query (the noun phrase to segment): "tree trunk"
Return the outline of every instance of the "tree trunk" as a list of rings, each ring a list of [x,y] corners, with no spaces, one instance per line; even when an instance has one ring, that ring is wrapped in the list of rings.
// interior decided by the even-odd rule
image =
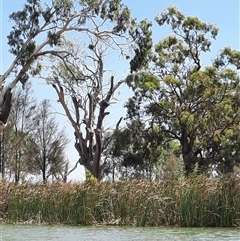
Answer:
[[[44,150],[43,156],[42,171],[42,173],[43,183],[46,184],[46,154],[44,149],[43,152]]]
[[[2,180],[4,180],[5,176],[5,158],[4,153],[5,149],[4,151],[5,147],[5,132],[3,131],[1,135],[0,151],[0,171]]]
[[[195,136],[190,133],[190,135],[187,131],[187,129],[184,125],[183,127],[182,125],[181,147],[182,145],[182,155],[184,163],[185,175],[188,176],[194,171],[196,162],[196,157],[194,156],[193,147]]]

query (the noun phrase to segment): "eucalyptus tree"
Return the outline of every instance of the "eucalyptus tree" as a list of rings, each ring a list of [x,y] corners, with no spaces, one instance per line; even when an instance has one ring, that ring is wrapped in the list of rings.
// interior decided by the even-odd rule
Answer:
[[[121,3],[121,0],[55,0],[50,3],[38,0],[28,0],[22,11],[15,12],[9,16],[15,23],[8,37],[8,42],[10,46],[10,51],[15,57],[11,65],[1,77],[0,82],[1,86],[6,81],[10,74],[14,74],[14,79],[10,81],[9,88],[13,89],[18,82],[26,82],[30,75],[35,75],[40,73],[42,68],[43,62],[46,56],[51,56],[61,60],[71,78],[68,81],[72,82],[73,80],[79,82],[79,75],[76,74],[75,70],[68,67],[69,64],[67,60],[68,56],[76,57],[64,49],[61,49],[61,44],[63,37],[66,38],[70,35],[77,36],[86,41],[85,47],[91,49],[95,55],[92,62],[99,61],[99,67],[103,69],[100,62],[103,61],[102,56],[97,55],[101,53],[97,52],[95,44],[110,48],[113,50],[119,50],[122,55],[131,60],[130,63],[132,68],[139,65],[143,65],[147,63],[147,59],[141,57],[151,48],[151,33],[150,29],[151,25],[148,21],[142,21],[138,24],[131,16],[129,9]],[[94,176],[99,177],[99,156],[96,161],[91,160],[91,165],[89,165],[89,157],[86,157],[87,147],[83,145],[82,136],[79,126],[79,121],[77,115],[75,119],[69,118],[70,116],[62,97],[64,88],[59,80],[55,78],[54,87],[60,97],[60,101],[73,127],[76,134],[77,142],[76,147],[80,155],[80,162],[95,175]],[[114,86],[114,78],[111,78],[108,95],[101,99],[101,109],[99,113],[104,116],[106,115],[105,109],[116,88],[119,84],[117,80]],[[98,133],[101,128],[102,121],[99,117],[98,131],[95,132],[96,138],[101,138]],[[95,74],[87,64],[84,66],[92,76]],[[73,92],[72,96],[75,96],[76,100],[72,99],[75,104],[79,101],[79,97]],[[91,76],[82,76],[80,80],[86,79],[90,80]],[[89,102],[95,101],[89,92]],[[101,153],[101,147],[96,151]],[[102,78],[99,71],[97,76]],[[89,132],[92,136],[93,129]],[[93,148],[92,143],[88,148]]]
[[[110,113],[107,109],[113,102],[117,101],[115,93],[119,86],[125,82],[125,79],[119,79],[119,76],[115,77],[114,74],[117,70],[112,70],[110,65],[106,63],[109,59],[108,56],[111,55],[111,61],[116,57],[130,58],[131,52],[131,47],[134,43],[133,40],[141,37],[141,31],[143,36],[150,31],[151,24],[146,21],[142,21],[139,27],[135,30],[133,19],[127,33],[126,32],[130,20],[129,9],[125,6],[121,11],[121,4],[115,14],[123,16],[127,22],[125,27],[119,28],[116,33],[116,25],[108,30],[108,34],[103,34],[100,38],[89,34],[83,37],[77,37],[71,40],[63,39],[61,45],[56,48],[57,58],[50,57],[48,66],[52,66],[47,68],[48,75],[44,77],[54,88],[59,98],[58,100],[61,104],[74,130],[75,138],[75,147],[79,155],[78,163],[82,165],[95,177],[99,180],[103,179],[102,172],[105,165],[104,159],[104,152],[113,137],[105,135],[108,129],[103,122]],[[131,61],[131,65],[144,62],[136,53]],[[100,15],[99,26],[106,24],[104,19]],[[149,40],[148,45],[152,42],[149,34],[148,37]],[[116,125],[120,124],[121,118]]]
[[[178,141],[181,148],[181,153],[184,163],[186,176],[192,172],[196,166],[200,170],[209,170],[210,166],[222,172],[231,172],[236,164],[240,163],[239,147],[240,141],[240,90],[238,69],[240,68],[240,52],[227,47],[222,50],[209,66],[203,66],[202,60],[202,56],[211,49],[212,39],[216,38],[218,30],[214,25],[201,22],[197,17],[186,17],[176,8],[170,7],[155,18],[160,27],[166,23],[170,26],[172,34],[159,41],[155,46],[154,50],[148,55],[152,62],[145,68],[138,68],[134,69],[132,75],[128,76],[127,82],[134,92],[134,96],[128,101],[128,118],[132,119],[145,118],[150,118],[149,125],[156,124],[165,137],[165,141],[174,140]]]
[[[115,93],[119,86],[124,83],[124,79],[116,79],[112,74],[113,70],[107,70],[104,63],[105,57],[110,53],[109,46],[110,42],[107,44],[95,38],[89,40],[88,48],[83,48],[84,44],[79,38],[78,40],[79,44],[75,43],[67,42],[60,47],[72,54],[64,57],[64,62],[52,59],[49,60],[54,64],[48,71],[47,81],[52,84],[56,91],[60,102],[74,130],[75,138],[75,147],[79,155],[78,163],[82,164],[92,174],[100,180],[102,177],[102,171],[105,165],[104,158],[106,149],[112,138],[107,133],[110,127],[104,125],[104,121],[110,113],[107,109],[110,105],[117,101],[117,97]],[[118,127],[122,118],[116,124]]]

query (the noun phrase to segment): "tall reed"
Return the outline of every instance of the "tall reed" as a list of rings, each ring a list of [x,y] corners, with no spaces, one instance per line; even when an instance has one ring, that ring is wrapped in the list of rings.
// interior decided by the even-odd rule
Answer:
[[[236,177],[225,177],[212,179],[201,176],[178,180],[167,180],[159,182],[153,182],[136,180],[131,182],[121,181],[114,183],[107,182],[99,183],[71,184],[56,183],[51,185],[32,184],[28,183],[20,185],[1,183],[1,201],[0,206],[1,220],[10,223],[26,222],[33,223],[60,223],[76,225],[91,225],[95,224],[118,225],[153,226],[168,225],[173,225],[187,227],[225,227],[240,226],[240,179]]]

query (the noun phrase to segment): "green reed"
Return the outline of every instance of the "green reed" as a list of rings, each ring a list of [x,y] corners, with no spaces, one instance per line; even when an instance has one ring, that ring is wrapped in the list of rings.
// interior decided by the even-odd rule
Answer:
[[[2,191],[1,193],[0,214],[3,221],[10,223],[26,222],[27,223],[60,223],[76,225],[92,225],[96,224],[107,225],[125,225],[150,226],[173,225],[187,227],[225,227],[240,226],[240,179],[236,177],[225,177],[212,179],[202,176],[194,176],[186,179],[176,180],[167,180],[159,182],[154,182],[135,180],[130,182],[124,181],[120,181],[115,183],[105,182],[99,183],[69,184],[57,183],[49,185],[33,184],[27,184],[17,185],[2,183],[0,185]]]

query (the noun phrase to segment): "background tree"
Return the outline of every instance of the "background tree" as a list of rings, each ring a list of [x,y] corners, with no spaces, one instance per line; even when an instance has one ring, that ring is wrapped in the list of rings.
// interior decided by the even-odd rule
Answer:
[[[27,181],[32,175],[36,178],[41,172],[45,183],[51,175],[52,180],[59,180],[66,181],[69,174],[68,165],[69,165],[65,155],[65,147],[68,142],[66,135],[63,131],[59,132],[55,119],[50,112],[49,101],[43,101],[40,106],[37,106],[36,101],[32,96],[31,86],[28,82],[24,89],[18,88],[14,93],[13,106],[7,127],[1,134],[1,139],[0,143],[1,149],[1,171],[2,177],[6,180],[11,180],[17,183]]]
[[[37,167],[39,172],[41,174],[43,182],[46,183],[50,176],[55,179],[59,179],[63,174],[68,163],[64,151],[68,142],[67,136],[64,129],[58,131],[58,125],[55,120],[55,119],[50,111],[49,101],[43,100],[40,105],[34,119],[35,128],[34,132],[31,133],[31,137],[27,144],[29,152],[29,157],[28,165],[33,169]]]
[[[12,116],[11,123],[13,126],[13,137],[7,140],[14,144],[13,149],[15,153],[13,157],[12,164],[15,167],[11,169],[14,170],[15,183],[18,183],[20,179],[21,173],[25,175],[30,171],[27,164],[27,159],[29,158],[29,154],[27,148],[26,143],[30,133],[34,130],[34,125],[33,120],[36,109],[36,100],[33,96],[33,94],[30,83],[26,83],[23,88],[19,87],[14,93],[14,107],[12,110]]]
[[[31,84],[27,83],[24,87],[17,88],[13,93],[14,97],[12,103],[13,107],[10,114],[7,128],[4,131],[2,135],[2,139],[1,143],[3,151],[2,156],[3,157],[2,161],[5,161],[5,167],[8,174],[8,179],[13,179],[16,184],[21,180],[24,180],[24,178],[28,173],[27,161],[28,155],[28,151],[26,147],[26,142],[29,135],[33,129],[33,124],[32,120],[35,112],[36,106],[36,100],[32,96]]]
[[[205,67],[202,66],[201,58],[204,53],[210,51],[211,39],[217,36],[218,30],[215,26],[201,22],[197,17],[186,17],[174,7],[170,7],[155,19],[160,26],[166,23],[171,27],[172,34],[157,43],[154,50],[149,56],[152,60],[152,64],[147,68],[141,70],[130,75],[127,80],[129,85],[133,90],[135,95],[128,101],[128,111],[130,119],[135,119],[140,117],[151,118],[151,122],[159,126],[159,130],[164,134],[166,140],[177,140],[181,148],[181,153],[184,163],[185,171],[187,175],[193,171],[196,166],[202,171],[208,171],[210,167],[226,172],[232,172],[234,165],[240,162],[238,148],[240,141],[239,134],[240,112],[239,77],[237,70],[240,66],[239,64],[240,52],[225,48],[216,59],[212,61],[212,65]]]
[[[161,157],[162,150],[161,149],[160,142],[162,139],[159,132],[156,127],[146,127],[146,125],[139,120],[134,120],[125,127],[122,131],[118,130],[115,134],[114,144],[112,150],[112,156],[121,160],[119,169],[122,168],[122,178],[132,179],[135,178],[142,178],[150,180],[156,179],[159,174],[157,170]]]
[[[160,180],[174,175],[179,174],[179,168],[181,165],[179,158],[179,149],[175,142],[168,142],[163,145],[164,137],[162,132],[160,132],[158,126],[147,126],[148,122],[143,123],[141,119],[138,119],[126,124],[126,127],[115,130],[113,135],[113,139],[108,149],[107,160],[107,164],[104,170],[106,177],[111,177],[117,179],[137,179]]]

